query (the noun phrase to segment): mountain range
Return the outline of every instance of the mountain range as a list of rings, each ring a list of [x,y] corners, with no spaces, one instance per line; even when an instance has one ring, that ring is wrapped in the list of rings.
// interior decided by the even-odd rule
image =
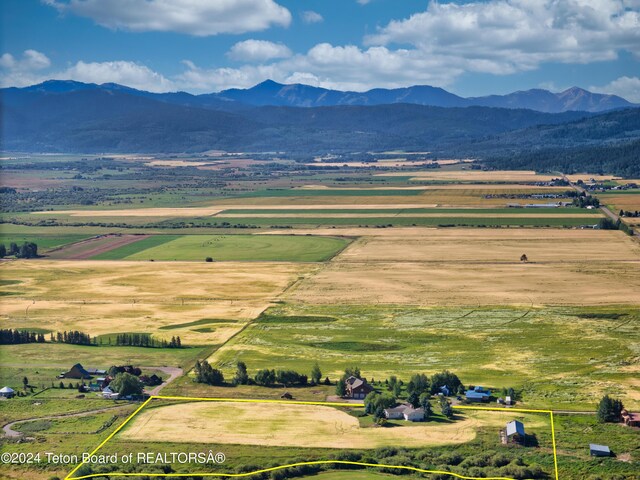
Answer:
[[[267,81],[247,90],[229,90],[215,94],[193,95],[186,93],[151,93],[114,84],[98,85],[67,81],[49,81],[26,88],[7,88],[0,90],[1,149],[5,151],[90,153],[115,152],[136,153],[200,152],[213,149],[258,152],[272,151],[287,152],[298,158],[308,158],[316,153],[331,152],[365,152],[397,149],[434,152],[434,155],[507,156],[521,152],[552,148],[566,149],[621,145],[640,139],[640,109],[628,104],[616,103],[617,107],[606,112],[575,110],[553,113],[530,109],[487,106],[450,105],[463,100],[437,88],[421,87],[393,90],[374,90],[362,95],[375,104],[359,105],[353,96],[348,105],[332,103],[342,102],[355,93],[327,91],[306,86],[283,86]],[[617,98],[586,93],[565,94],[565,105],[587,104],[593,109]],[[427,97],[446,106],[399,103],[393,100],[425,101]],[[276,102],[290,104],[327,102],[328,106],[309,106],[269,105]],[[491,104],[504,97],[484,97],[484,101]]]
[[[541,89],[514,92],[506,95],[495,95],[464,98],[437,87],[425,86],[415,86],[393,89],[374,89],[364,92],[338,91],[301,84],[284,85],[271,80],[267,80],[248,89],[230,89],[215,93],[195,95],[183,92],[163,93],[152,93],[112,83],[107,83],[100,85],[69,81],[52,80],[21,89],[4,89],[4,91],[14,90],[56,94],[85,90],[119,91],[175,104],[222,110],[233,111],[253,106],[273,106],[312,107],[349,105],[366,106],[403,103],[443,107],[459,107],[480,106],[500,108],[527,109],[549,113],[572,111],[601,112],[615,109],[631,107],[635,105],[619,96],[593,93],[575,86],[557,94]]]

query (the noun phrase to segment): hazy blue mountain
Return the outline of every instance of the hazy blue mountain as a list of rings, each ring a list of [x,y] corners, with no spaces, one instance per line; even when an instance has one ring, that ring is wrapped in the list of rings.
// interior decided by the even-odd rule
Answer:
[[[81,86],[74,91],[68,83],[54,88],[6,89],[2,91],[1,101],[3,149],[16,151],[75,152],[164,152],[201,151],[215,148],[245,151],[283,150],[299,152],[322,151],[356,151],[395,148],[429,148],[479,141],[487,137],[536,125],[565,123],[592,115],[585,112],[570,112],[551,114],[520,109],[504,109],[481,107],[435,107],[402,103],[366,106],[348,105],[303,108],[275,106],[246,107],[233,112],[193,105],[195,97],[188,94],[155,94],[109,85],[98,88]]]
[[[309,107],[352,105],[362,106],[404,103],[443,107],[457,107],[480,106],[516,109],[526,109],[549,113],[558,113],[568,111],[600,112],[635,106],[619,96],[594,93],[575,87],[559,93],[554,93],[540,89],[514,92],[506,95],[493,95],[482,97],[463,98],[440,88],[428,86],[416,86],[393,89],[374,89],[364,92],[339,91],[299,84],[285,85],[269,80],[247,89],[231,89],[209,94],[193,95],[185,92],[157,93],[148,92],[110,83],[100,85],[69,81],[51,80],[40,84],[20,89],[12,88],[2,90],[3,95],[17,95],[21,92],[26,93],[59,94],[82,90],[118,91],[174,104],[220,110],[237,111],[253,106],[276,106]]]
[[[446,107],[484,106],[500,108],[527,109],[550,113],[556,113],[568,111],[579,111],[598,112],[634,106],[619,96],[593,93],[574,87],[563,92],[555,93],[540,89],[516,92],[505,95],[493,95],[485,97],[462,98],[443,89],[429,86],[416,86],[393,89],[375,89],[364,92],[355,92],[331,90],[300,84],[285,85],[268,80],[248,89],[233,89],[220,92],[219,97],[247,104],[261,106],[267,105],[303,107],[349,105],[376,105],[402,103]]]

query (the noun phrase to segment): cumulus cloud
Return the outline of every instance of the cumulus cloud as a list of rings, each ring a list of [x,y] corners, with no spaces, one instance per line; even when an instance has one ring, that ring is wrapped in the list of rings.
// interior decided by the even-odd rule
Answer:
[[[258,40],[250,39],[234,44],[226,55],[234,60],[254,62],[257,61],[262,62],[279,58],[286,58],[291,56],[292,52],[286,45],[263,40]]]
[[[310,11],[305,11],[301,13],[301,16],[304,23],[311,24],[316,23],[320,23],[324,21],[324,19],[322,15],[314,11],[308,10]]]
[[[585,63],[617,59],[618,51],[626,50],[640,56],[640,21],[639,2],[634,0],[491,0],[490,1],[464,4],[430,2],[425,12],[417,13],[406,19],[393,21],[365,39],[366,45],[410,45],[424,55],[446,55],[455,63],[463,64],[467,70],[497,74],[506,74],[535,69],[545,62]]]
[[[124,61],[92,62],[88,62],[78,61],[76,64],[61,72],[53,74],[55,79],[69,79],[87,83],[116,83],[128,86],[133,88],[155,92],[165,92],[175,89],[175,84],[160,74],[143,65],[134,62]]]
[[[39,82],[41,78],[41,71],[50,67],[51,63],[48,57],[44,54],[35,50],[29,49],[23,52],[21,56],[16,57],[10,53],[4,53],[0,58],[0,85],[4,87],[7,86],[19,86],[17,87],[27,86]]]
[[[121,29],[139,32],[150,31],[175,32],[198,36],[207,36],[221,34],[236,34],[253,31],[261,31],[273,26],[288,26],[292,20],[290,11],[273,0],[71,0],[67,1],[57,0],[43,0],[61,12],[90,18],[100,25],[113,29]]]
[[[588,89],[595,92],[617,95],[631,102],[640,104],[640,77],[634,77],[622,76],[603,86],[592,86]]]

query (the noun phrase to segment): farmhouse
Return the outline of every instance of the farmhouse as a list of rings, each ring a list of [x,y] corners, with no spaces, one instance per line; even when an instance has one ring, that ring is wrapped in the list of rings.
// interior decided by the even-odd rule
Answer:
[[[609,457],[611,456],[611,452],[608,446],[601,445],[597,444],[590,444],[589,446],[590,450],[590,454],[591,456],[600,457]]]
[[[420,421],[424,420],[424,409],[420,408],[413,408],[411,405],[405,404],[396,407],[390,408],[384,410],[384,414],[387,419],[402,419],[413,422]]]
[[[350,376],[345,381],[347,397],[355,399],[363,399],[370,393],[374,390],[365,380],[358,378],[354,376]]]
[[[623,423],[627,426],[634,427],[640,427],[640,417],[636,414],[631,413],[629,412],[625,409],[621,410],[621,415]]]
[[[9,387],[7,386],[6,386],[1,389],[0,390],[0,397],[5,398],[11,398],[15,396],[15,391]]]
[[[476,386],[474,389],[465,391],[466,400],[470,402],[488,402],[490,398],[491,392],[487,390],[485,390],[480,386]]]
[[[102,390],[102,394],[103,398],[108,399],[112,399],[117,400],[119,397],[119,393],[114,391],[108,386]]]

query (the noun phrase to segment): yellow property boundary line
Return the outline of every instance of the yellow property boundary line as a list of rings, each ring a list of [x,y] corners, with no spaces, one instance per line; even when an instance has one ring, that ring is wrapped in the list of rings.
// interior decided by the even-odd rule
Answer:
[[[79,480],[100,477],[133,477],[137,476],[158,477],[178,477],[199,476],[235,478],[242,477],[300,466],[336,464],[395,469],[412,471],[420,473],[443,474],[464,480],[515,480],[509,477],[486,477],[481,478],[464,476],[452,472],[422,469],[415,467],[335,460],[323,460],[319,461],[302,462],[263,469],[245,473],[150,473],[99,473],[75,477],[73,476],[86,462],[80,462],[63,480]],[[159,395],[150,397],[131,414],[126,418],[124,422],[91,452],[89,456],[93,456],[122,429],[132,419],[154,399],[188,401],[231,402],[312,405],[339,407],[363,407],[364,403],[343,403],[256,399],[213,398],[199,397],[164,396]],[[559,480],[553,411],[547,410],[489,407],[461,406],[454,406],[453,409],[466,410],[530,413],[544,413],[550,415],[555,476],[555,480]]]

